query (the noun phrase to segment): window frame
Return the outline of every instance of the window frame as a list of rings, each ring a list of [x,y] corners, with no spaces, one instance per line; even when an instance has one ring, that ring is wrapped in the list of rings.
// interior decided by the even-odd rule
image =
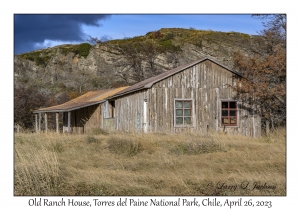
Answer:
[[[239,125],[239,104],[237,100],[225,99],[224,100],[220,100],[220,126],[223,127],[238,127]],[[224,118],[228,118],[230,123],[230,119],[236,119],[236,123],[234,124],[226,123],[225,125],[222,120]],[[229,103],[227,108],[223,108],[222,105],[225,102]],[[230,106],[230,102],[235,102],[235,108],[231,108]],[[228,111],[228,112],[227,116],[222,116],[222,111]],[[236,112],[235,116],[230,116],[230,111],[236,111]]]
[[[173,118],[174,124],[173,122],[174,127],[194,127],[195,120],[194,117],[194,99],[188,98],[174,98],[174,107]],[[176,117],[182,117],[177,115],[176,114],[176,110],[182,110],[182,112],[183,124],[177,124],[176,121]],[[176,108],[176,102],[177,102],[179,101],[183,102],[183,104],[182,108]],[[183,119],[186,117],[190,117],[191,119],[191,123],[189,124],[185,124],[185,120]],[[189,108],[184,108],[184,102],[186,102],[186,101],[190,102],[191,107]],[[192,115],[186,116],[184,114],[184,110],[189,110],[190,108],[191,114]]]

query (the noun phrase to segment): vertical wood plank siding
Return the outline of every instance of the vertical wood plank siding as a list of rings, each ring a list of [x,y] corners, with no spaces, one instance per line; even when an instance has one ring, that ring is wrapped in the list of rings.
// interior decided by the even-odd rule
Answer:
[[[149,89],[136,92],[130,94],[116,99],[115,103],[116,111],[116,116],[115,126],[116,130],[134,132],[142,132],[142,127],[137,126],[138,122],[143,122],[143,105],[144,99],[148,99],[148,106],[149,132],[177,133],[189,131],[193,132],[195,131],[206,132],[209,130],[224,130],[224,127],[221,127],[220,116],[221,100],[234,99],[235,95],[232,91],[230,87],[235,81],[233,74],[222,67],[208,60],[206,60],[183,71],[162,80],[156,83]],[[225,127],[226,133],[237,133],[249,136],[261,136],[260,123],[260,118],[257,113],[253,112],[250,107],[238,101],[238,126],[232,127]],[[193,99],[194,114],[193,123],[194,126],[186,127],[174,127],[174,98],[187,99]]]
[[[142,90],[144,91],[139,91],[132,94],[130,94],[125,97],[120,98],[115,101],[115,115],[117,116],[115,119],[115,126],[116,130],[130,132],[141,132],[143,131],[144,123],[144,100],[149,98],[148,97],[148,90]]]
[[[92,106],[86,107],[76,110],[71,111],[71,133],[81,134],[82,133],[86,133],[90,131],[95,128],[101,128],[102,122],[101,105],[94,105]],[[66,132],[67,122],[67,113],[64,113],[64,117],[63,124],[64,128],[63,128]]]

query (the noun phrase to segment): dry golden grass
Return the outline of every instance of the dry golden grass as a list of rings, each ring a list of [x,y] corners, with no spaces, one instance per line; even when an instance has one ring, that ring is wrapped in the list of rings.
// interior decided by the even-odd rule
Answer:
[[[106,133],[100,132],[87,135],[74,135],[50,133],[46,134],[15,134],[15,195],[154,195],[166,196],[171,195],[286,195],[286,141],[285,128],[272,133],[269,137],[253,138],[212,133],[203,135],[190,134],[174,135],[152,134],[134,134]]]

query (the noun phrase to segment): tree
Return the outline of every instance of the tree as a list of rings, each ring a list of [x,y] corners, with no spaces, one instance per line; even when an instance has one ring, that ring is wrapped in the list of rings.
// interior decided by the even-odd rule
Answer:
[[[140,42],[128,42],[130,41],[122,43],[118,46],[118,50],[122,56],[118,60],[116,63],[118,67],[122,67],[122,68],[118,73],[117,75],[123,79],[128,84],[132,81],[139,82],[145,79],[145,72],[143,68],[142,61],[143,63],[143,54],[142,50],[143,46]]]
[[[15,85],[14,90],[14,123],[17,124],[26,129],[32,128],[34,121],[33,110],[37,109],[45,105],[47,100],[45,96],[40,93],[36,88],[32,87],[26,87],[22,86],[16,87]]]
[[[252,46],[253,55],[247,56],[238,51],[234,56],[234,66],[244,77],[241,81],[241,85],[239,85],[235,88],[240,96],[246,101],[259,108],[262,116],[262,121],[265,126],[267,132],[268,132],[270,122],[273,129],[278,126],[285,125],[286,119],[286,19],[285,15],[279,14],[275,15],[256,15],[253,17],[262,18],[264,29],[260,32],[259,36],[255,37]]]
[[[155,61],[159,54],[165,53],[164,49],[160,46],[150,40],[143,41],[137,40],[139,41],[132,41],[128,40],[125,42],[121,43],[114,48],[119,52],[121,56],[114,62],[117,66],[122,68],[117,74],[117,76],[124,80],[128,84],[142,81],[150,77],[155,76],[162,72],[162,68],[157,65]]]
[[[152,42],[151,41],[147,41],[143,43],[142,53],[144,54],[142,56],[145,63],[145,74],[147,78],[155,76],[162,72],[162,69],[157,66],[155,62],[155,61],[159,54],[161,54],[163,51],[160,46],[158,46]]]

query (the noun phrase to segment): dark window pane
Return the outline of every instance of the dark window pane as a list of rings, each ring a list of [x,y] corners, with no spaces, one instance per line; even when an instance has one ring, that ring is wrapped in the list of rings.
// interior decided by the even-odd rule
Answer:
[[[185,117],[184,120],[184,124],[191,124],[191,117]]]
[[[176,116],[183,116],[183,110],[181,109],[176,109]]]
[[[230,102],[230,108],[236,108],[236,102]]]
[[[236,116],[236,110],[230,110],[230,116]]]
[[[185,101],[184,104],[184,108],[191,108],[191,101]]]
[[[231,118],[230,120],[230,124],[236,124],[236,118]]]
[[[183,123],[183,117],[176,117],[176,125],[182,125]]]
[[[191,109],[185,109],[184,112],[184,116],[191,116]]]
[[[175,107],[178,108],[182,108],[183,107],[182,102],[183,101],[176,101],[175,103]]]
[[[228,110],[222,110],[222,116],[228,116]]]
[[[229,119],[227,118],[222,118],[222,124],[229,124]]]
[[[228,102],[222,102],[222,108],[228,108]]]

